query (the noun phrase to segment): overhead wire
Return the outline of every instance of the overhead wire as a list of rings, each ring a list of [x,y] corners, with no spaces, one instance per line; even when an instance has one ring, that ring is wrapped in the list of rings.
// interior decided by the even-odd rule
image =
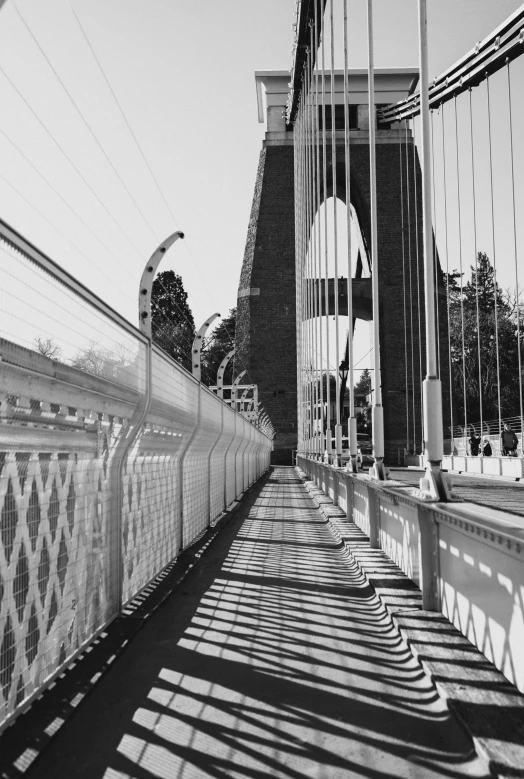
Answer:
[[[38,209],[21,191],[1,174],[0,175],[0,179],[20,197],[32,209],[45,221],[85,259],[89,262],[93,260],[87,256],[75,243]],[[98,269],[110,284],[112,284],[112,280],[102,268],[103,267],[98,267]],[[0,134],[7,138],[7,137],[0,128]],[[80,218],[73,210],[72,212],[80,219]],[[96,239],[97,235],[93,233],[93,234]],[[42,179],[48,183],[46,179]]]
[[[11,4],[16,13],[39,50],[64,91],[93,139],[116,176],[148,228],[155,239],[158,239],[157,233],[153,228],[118,171],[116,167],[106,152],[96,134],[61,77],[38,40],[32,31],[26,20],[19,10],[14,0]]]
[[[138,249],[106,206],[82,173],[51,132],[32,107],[19,89],[0,65],[0,71],[15,91],[49,137],[81,179],[100,205],[108,215],[117,228],[122,234],[125,239],[137,254],[141,256]]]
[[[153,236],[158,240],[156,232],[120,175],[85,116],[24,17],[13,1],[12,5],[14,10],[73,106],[75,110],[87,129]],[[80,170],[55,137],[5,70],[0,65],[0,71],[37,121],[77,174],[129,244],[141,258],[142,254],[111,211],[105,204]],[[76,217],[135,282],[136,280],[124,265],[90,227],[84,219],[76,212],[51,183],[36,167],[6,133],[0,130],[4,136]],[[164,196],[119,102],[91,45],[75,10],[69,2],[70,8],[91,51],[126,124],[175,223],[176,220]],[[182,314],[177,301],[160,281],[162,287]],[[232,344],[233,339],[227,325],[223,325]],[[103,275],[109,279],[106,273],[102,271]]]
[[[91,43],[83,24],[72,3],[71,0],[67,0],[68,4],[86,43],[111,94],[136,146],[137,149],[147,168],[153,182],[171,218],[177,227],[178,223],[173,211],[143,150],[122,106],[114,90],[102,64]],[[208,288],[206,282],[193,253],[187,236],[184,245],[192,260],[203,285],[205,291],[211,301],[214,301]]]

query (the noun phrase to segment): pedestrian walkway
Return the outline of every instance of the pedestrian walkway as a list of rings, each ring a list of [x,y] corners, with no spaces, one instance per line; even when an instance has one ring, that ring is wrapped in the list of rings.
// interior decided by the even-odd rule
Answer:
[[[275,468],[255,490],[181,586],[151,618],[26,775],[33,779],[68,777],[91,779],[197,779],[201,777],[262,779],[266,777],[336,779],[355,777],[448,777],[488,775],[466,737],[407,648],[376,595],[333,534],[292,468]]]

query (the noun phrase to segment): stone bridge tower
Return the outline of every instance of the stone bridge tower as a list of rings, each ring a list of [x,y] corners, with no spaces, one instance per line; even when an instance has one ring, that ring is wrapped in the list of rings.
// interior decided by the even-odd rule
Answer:
[[[258,384],[260,400],[276,429],[273,463],[290,464],[293,449],[297,447],[297,375],[294,183],[294,145],[292,128],[285,124],[284,111],[288,96],[290,75],[286,70],[255,73],[259,121],[266,122],[266,133],[261,152],[238,292],[237,354],[249,374],[249,380]],[[418,218],[418,236],[422,236],[422,215],[420,170],[411,132],[402,123],[391,126],[379,125],[376,135],[377,174],[378,248],[380,260],[380,339],[386,461],[397,462],[397,449],[406,446],[406,407],[419,433],[411,448],[421,451],[420,362],[425,375],[424,343],[419,359],[419,329],[424,340],[423,260],[421,247],[418,251],[415,214]],[[351,202],[359,222],[369,262],[370,232],[369,177],[369,114],[367,102],[367,70],[352,70],[349,74],[351,169]],[[382,69],[375,73],[375,93],[377,104],[387,105],[405,98],[417,83],[418,71],[411,69]],[[337,196],[345,203],[343,72],[335,72],[335,122],[337,153]],[[370,279],[362,279],[353,290],[354,316],[370,319]],[[407,277],[420,281],[411,297],[410,315],[417,325],[410,328],[406,341],[403,302]],[[445,296],[442,275],[439,270],[439,328],[446,335]],[[327,153],[327,191],[320,194],[323,200],[333,195],[331,152],[331,135],[329,131]],[[347,310],[342,284],[339,300],[341,314]],[[406,158],[409,178],[410,230],[407,223],[408,197]],[[446,401],[446,384],[443,380],[444,408],[450,406]],[[330,94],[330,76],[326,75],[326,93]]]

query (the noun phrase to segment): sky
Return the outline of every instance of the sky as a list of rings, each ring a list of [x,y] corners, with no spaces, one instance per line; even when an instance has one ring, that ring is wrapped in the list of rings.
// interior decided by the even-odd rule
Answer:
[[[177,242],[162,262],[161,269],[173,269],[183,277],[197,326],[215,311],[226,315],[235,302],[264,126],[258,123],[254,71],[290,68],[295,0],[106,0],[8,0],[0,8],[0,217],[136,325],[138,283],[146,261],[157,245],[175,229],[183,230],[187,239]],[[435,76],[451,65],[521,5],[514,0],[428,0],[430,73]],[[416,0],[374,0],[376,67],[415,66],[418,60],[417,9]],[[366,67],[366,0],[349,0],[350,28],[350,67]]]

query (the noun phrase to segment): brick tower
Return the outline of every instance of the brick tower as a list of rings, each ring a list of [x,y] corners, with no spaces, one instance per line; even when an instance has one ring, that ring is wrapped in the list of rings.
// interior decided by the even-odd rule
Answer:
[[[297,446],[297,374],[294,187],[294,148],[292,128],[286,126],[284,116],[290,73],[283,71],[256,72],[259,122],[266,121],[266,134],[261,151],[238,294],[237,333],[237,355],[243,367],[249,370],[249,380],[258,384],[260,400],[276,429],[274,464],[290,464],[292,452]],[[423,262],[420,238],[422,231],[421,179],[418,159],[411,132],[402,124],[380,126],[376,133],[381,372],[383,397],[386,461],[396,462],[397,451],[406,445],[406,406],[417,438],[410,447],[420,451],[422,442],[420,396],[420,368],[425,376]],[[369,114],[367,102],[367,70],[351,70],[349,76],[351,171],[351,201],[359,221],[366,249],[370,246],[369,163]],[[405,98],[416,84],[418,73],[412,69],[384,69],[375,72],[375,92],[377,104],[390,104]],[[343,72],[335,72],[335,108],[337,197],[345,202]],[[439,268],[439,326],[441,341],[447,343],[444,288]],[[327,153],[327,192],[321,192],[321,201],[333,195],[331,136],[329,131]],[[411,282],[410,324],[406,341],[403,302],[405,286],[409,278]],[[331,89],[330,78],[326,75],[326,93]],[[359,301],[355,299],[355,315],[359,316]],[[441,349],[441,366],[447,358]],[[352,295],[362,295],[362,289],[357,288]],[[340,311],[348,308],[340,299]],[[422,345],[419,340],[419,321]]]

